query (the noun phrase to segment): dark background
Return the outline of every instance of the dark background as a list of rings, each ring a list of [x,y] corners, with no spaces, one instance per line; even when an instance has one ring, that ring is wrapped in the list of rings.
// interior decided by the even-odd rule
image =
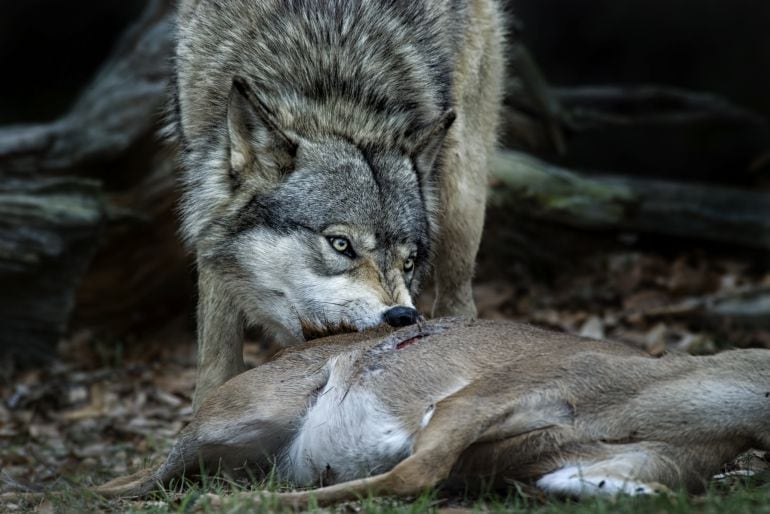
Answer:
[[[759,0],[626,0],[614,2],[607,0],[521,0],[514,2],[514,11],[521,19],[523,35],[551,82],[558,85],[573,85],[589,83],[664,83],[680,87],[717,93],[751,110],[770,116],[770,3]]]
[[[685,88],[717,93],[770,118],[770,3],[759,0],[626,0],[619,2],[604,0],[519,0],[509,2],[509,10],[518,17],[522,35],[550,82],[556,85],[619,83],[664,83]],[[0,123],[50,120],[65,110],[78,90],[92,75],[107,55],[122,29],[139,13],[146,2],[141,0],[81,0],[73,3],[56,0],[0,0],[0,61],[5,69],[0,84]]]
[[[113,45],[125,27],[140,13],[146,2],[142,0],[86,0],[65,2],[53,0],[0,0],[0,60],[3,64],[3,78],[0,82],[0,124],[19,122],[49,121],[65,111],[84,84],[89,80],[109,54]]]

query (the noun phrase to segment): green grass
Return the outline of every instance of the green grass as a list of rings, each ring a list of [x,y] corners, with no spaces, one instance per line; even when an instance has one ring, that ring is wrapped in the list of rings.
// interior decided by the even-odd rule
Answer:
[[[331,512],[374,514],[414,514],[452,509],[456,512],[526,513],[539,514],[737,514],[770,513],[770,485],[767,481],[745,480],[728,486],[714,487],[703,495],[695,496],[680,492],[665,495],[645,497],[590,498],[578,501],[553,498],[538,494],[521,494],[513,490],[506,495],[488,495],[484,497],[462,497],[433,491],[408,501],[384,498],[370,498],[322,511]],[[276,509],[269,496],[254,490],[254,496],[263,500],[258,502],[236,495],[250,490],[223,480],[210,479],[205,485],[186,484],[181,493],[169,492],[156,493],[152,498],[142,501],[107,501],[79,487],[71,487],[64,492],[48,499],[53,512],[62,513],[112,512],[144,514],[157,513],[211,513],[254,514],[292,511]],[[213,504],[206,496],[207,492],[220,495],[221,503]],[[270,490],[282,490],[282,484],[269,483],[261,485]],[[27,509],[33,509],[35,504],[26,504]]]

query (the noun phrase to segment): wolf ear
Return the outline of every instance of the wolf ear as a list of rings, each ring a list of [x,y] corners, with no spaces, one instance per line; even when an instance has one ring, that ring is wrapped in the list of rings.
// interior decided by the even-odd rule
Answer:
[[[427,126],[417,134],[413,155],[418,168],[418,172],[426,176],[431,175],[437,158],[442,147],[447,134],[456,117],[455,111],[449,107],[437,120]]]
[[[252,172],[268,183],[276,183],[284,173],[292,168],[297,146],[276,124],[274,115],[257,97],[243,78],[235,76],[228,100],[227,125],[231,177],[237,186]]]

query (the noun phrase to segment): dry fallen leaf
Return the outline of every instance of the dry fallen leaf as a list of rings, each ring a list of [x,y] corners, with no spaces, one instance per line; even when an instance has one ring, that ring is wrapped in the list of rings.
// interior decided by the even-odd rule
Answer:
[[[604,322],[600,317],[595,315],[588,318],[582,325],[578,333],[581,336],[596,339],[602,339],[605,337]]]
[[[98,382],[91,385],[90,390],[90,402],[81,408],[65,412],[61,414],[62,418],[67,421],[75,421],[88,418],[93,418],[102,416],[106,413],[105,404],[105,396],[106,392],[104,383]]]

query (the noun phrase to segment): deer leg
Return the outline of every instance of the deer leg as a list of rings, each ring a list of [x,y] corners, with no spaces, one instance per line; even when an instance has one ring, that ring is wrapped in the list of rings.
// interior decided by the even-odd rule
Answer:
[[[690,490],[701,489],[710,475],[715,471],[710,454],[714,448],[692,446],[682,447],[660,442],[639,442],[641,443],[583,445],[560,455],[555,469],[541,476],[535,484],[546,492],[569,496],[600,496],[622,494],[635,495],[652,494],[683,486]]]
[[[514,402],[496,397],[483,398],[476,389],[480,386],[475,382],[437,403],[433,415],[425,428],[417,434],[413,447],[412,454],[389,471],[375,476],[346,482],[313,490],[277,494],[272,497],[279,505],[296,509],[306,507],[313,502],[320,506],[348,500],[354,500],[370,495],[386,495],[405,496],[416,495],[438,484],[448,477],[454,465],[463,451],[480,437],[492,425],[510,413]],[[254,493],[246,493],[252,498]]]

